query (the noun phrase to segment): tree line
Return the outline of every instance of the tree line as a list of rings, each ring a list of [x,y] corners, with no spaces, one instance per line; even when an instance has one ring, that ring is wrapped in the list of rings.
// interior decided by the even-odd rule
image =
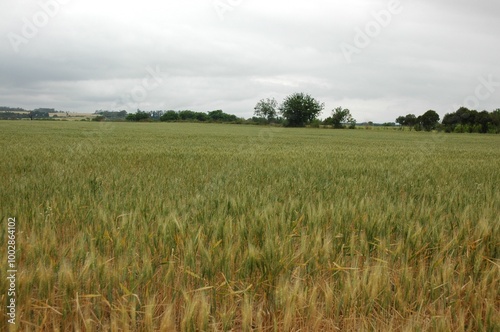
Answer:
[[[254,116],[249,119],[240,118],[235,115],[226,113],[221,110],[216,110],[205,113],[188,110],[177,111],[173,110],[163,111],[159,110],[146,112],[138,109],[136,113],[128,113],[124,110],[119,112],[98,110],[94,112],[97,116],[92,121],[119,121],[123,120],[136,122],[147,121],[178,122],[210,122],[248,124],[271,124],[289,127],[303,127],[307,126],[319,128],[320,126],[338,129],[347,128],[356,129],[356,122],[349,109],[338,107],[332,110],[330,116],[323,120],[317,119],[323,110],[325,105],[309,95],[304,93],[295,93],[286,97],[280,105],[274,98],[261,99],[254,107]],[[406,127],[411,130],[422,131],[430,131],[435,130],[460,133],[500,133],[500,108],[492,112],[471,110],[465,107],[461,107],[455,112],[447,113],[441,122],[439,114],[433,110],[429,110],[421,115],[408,114],[404,116],[400,116],[395,120],[402,128]],[[37,109],[30,112],[17,108],[0,107],[0,119],[19,119],[24,118],[39,119],[48,118],[50,109]],[[394,122],[387,125],[395,125]]]
[[[207,113],[188,110],[174,111],[176,110],[146,112],[139,110],[135,113],[104,111],[96,111],[97,116],[94,121],[110,120],[145,121],[180,122],[211,122],[249,124],[271,124],[289,127],[330,127],[336,129],[348,128],[355,129],[357,123],[349,109],[338,107],[332,110],[330,116],[323,120],[318,119],[319,114],[323,111],[325,105],[309,95],[304,93],[295,93],[285,98],[280,105],[274,98],[261,99],[254,107],[254,116],[249,119],[240,118],[235,115],[226,113],[221,110],[215,110]],[[500,133],[500,109],[490,112],[484,111],[480,112],[462,107],[455,112],[446,114],[441,122],[439,114],[433,110],[429,110],[421,115],[417,116],[413,114],[398,117],[395,123],[385,123],[384,126],[394,126],[398,124],[411,130],[422,131],[429,131],[436,130],[448,132],[493,133]]]
[[[461,133],[465,132],[474,133],[500,133],[500,108],[492,112],[484,111],[479,112],[475,110],[470,110],[465,107],[462,107],[455,112],[451,113],[445,115],[442,122],[443,128],[446,132],[456,132]]]
[[[15,108],[5,107],[1,106],[0,109],[0,120],[8,120],[31,119],[31,120],[38,119],[50,119],[50,113],[54,113],[57,112],[53,109],[45,108],[39,108],[31,111],[20,108]]]
[[[221,110],[215,110],[207,113],[203,112],[197,112],[189,110],[175,111],[176,110],[160,111],[154,111],[146,112],[139,110],[135,113],[132,113],[125,116],[125,120],[138,122],[143,121],[151,121],[172,122],[185,121],[190,122],[194,121],[203,122],[219,122],[234,123],[241,119],[234,115],[225,113]]]
[[[296,93],[287,97],[280,106],[274,98],[261,99],[254,108],[254,116],[248,119],[240,118],[235,115],[226,113],[221,110],[216,110],[205,113],[188,110],[174,111],[176,110],[160,111],[151,111],[147,112],[139,110],[135,113],[128,114],[124,111],[116,112],[99,110],[94,113],[98,115],[93,121],[116,120],[119,113],[121,119],[129,121],[140,122],[154,121],[171,122],[211,122],[228,123],[251,124],[273,124],[292,127],[303,127],[307,125],[318,127],[321,125],[330,126],[334,128],[355,128],[356,121],[352,116],[349,110],[339,107],[333,110],[331,116],[321,122],[317,117],[323,109],[325,104],[319,102],[308,94],[300,93]]]
[[[280,106],[274,98],[261,99],[256,105],[254,109],[254,118],[265,120],[268,123],[278,122],[283,125],[289,127],[302,127],[309,125],[313,127],[326,126],[330,126],[334,128],[347,128],[354,129],[356,125],[356,121],[352,116],[349,109],[345,109],[340,106],[331,111],[331,116],[322,121],[317,118],[319,114],[323,111],[325,105],[309,95],[304,93],[294,93],[284,99]]]
[[[457,111],[445,114],[441,123],[439,115],[435,111],[430,110],[418,117],[412,113],[405,116],[400,116],[395,120],[399,125],[418,131],[424,130],[428,131],[437,130],[448,132],[463,133],[500,133],[500,109],[490,112],[485,110],[480,112],[463,107],[460,107]]]

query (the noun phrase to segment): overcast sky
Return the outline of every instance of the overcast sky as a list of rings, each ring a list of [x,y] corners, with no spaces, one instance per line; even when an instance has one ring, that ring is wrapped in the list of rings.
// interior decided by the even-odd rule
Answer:
[[[244,117],[252,117],[254,105],[262,98],[274,97],[279,103],[288,95],[298,91],[308,93],[326,105],[321,118],[327,117],[336,106],[347,107],[358,121],[394,121],[397,116],[412,113],[419,115],[430,109],[436,110],[441,116],[464,105],[474,109],[491,111],[500,107],[500,2],[496,0],[424,0],[278,1],[266,0],[114,1],[98,0],[1,0],[0,8],[0,106],[31,108],[46,107],[67,111],[91,113],[98,109],[134,111],[138,108],[145,110],[189,109],[204,112],[218,109]]]

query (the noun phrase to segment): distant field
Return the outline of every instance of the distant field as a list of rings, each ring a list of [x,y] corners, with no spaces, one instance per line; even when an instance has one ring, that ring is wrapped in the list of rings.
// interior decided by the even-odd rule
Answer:
[[[0,230],[1,288],[7,289],[7,219],[17,217],[17,330],[102,331],[195,331],[255,330],[260,331],[357,331],[361,330],[402,331],[500,331],[500,135],[444,134],[387,130],[288,129],[253,126],[202,124],[0,121]],[[0,330],[7,330],[6,292],[2,292]]]
[[[85,113],[69,113],[69,116],[66,115],[66,113],[58,113],[56,112],[52,113],[53,112],[49,113],[49,117],[61,120],[63,119],[68,120],[73,120],[71,121],[78,120],[87,119],[91,119],[96,116],[95,114]],[[21,114],[26,114],[27,117],[30,112],[31,111],[16,111],[12,113]],[[21,119],[24,120],[31,120],[28,118],[24,118],[26,119]]]

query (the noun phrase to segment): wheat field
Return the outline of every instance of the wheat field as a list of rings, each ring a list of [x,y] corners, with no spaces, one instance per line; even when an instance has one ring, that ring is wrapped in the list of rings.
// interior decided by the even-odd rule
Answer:
[[[6,313],[7,294],[3,291],[0,330],[21,331],[477,331],[500,331],[500,137],[496,135],[421,133],[391,130],[363,130],[289,129],[273,127],[175,123],[125,123],[2,121],[0,125],[0,227],[1,287],[7,289],[7,218],[17,219],[17,322],[8,325]]]

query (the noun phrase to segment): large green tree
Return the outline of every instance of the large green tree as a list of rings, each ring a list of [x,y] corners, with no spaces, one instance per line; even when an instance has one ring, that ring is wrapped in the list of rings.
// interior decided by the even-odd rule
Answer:
[[[440,120],[440,116],[433,110],[429,110],[419,117],[420,123],[424,130],[429,131],[436,129],[437,125],[438,125]]]
[[[276,110],[278,105],[276,100],[273,98],[266,98],[268,99],[263,99],[259,101],[256,105],[254,109],[254,114],[255,116],[260,118],[264,118],[268,121],[271,121],[276,118]]]
[[[332,125],[333,127],[338,129],[343,128],[345,128],[344,124],[348,124],[350,129],[354,129],[356,124],[356,121],[352,116],[349,109],[343,109],[342,107],[338,107],[331,111],[333,112],[332,113],[331,119]]]
[[[308,94],[300,93],[295,93],[287,97],[286,97],[279,109],[281,114],[286,120],[286,125],[292,127],[302,127],[314,120],[321,112],[324,108],[324,104],[319,102]]]
[[[408,126],[410,129],[418,123],[418,121],[417,117],[413,114],[409,114],[405,116],[401,116],[396,119],[396,123],[398,123],[403,126]]]

